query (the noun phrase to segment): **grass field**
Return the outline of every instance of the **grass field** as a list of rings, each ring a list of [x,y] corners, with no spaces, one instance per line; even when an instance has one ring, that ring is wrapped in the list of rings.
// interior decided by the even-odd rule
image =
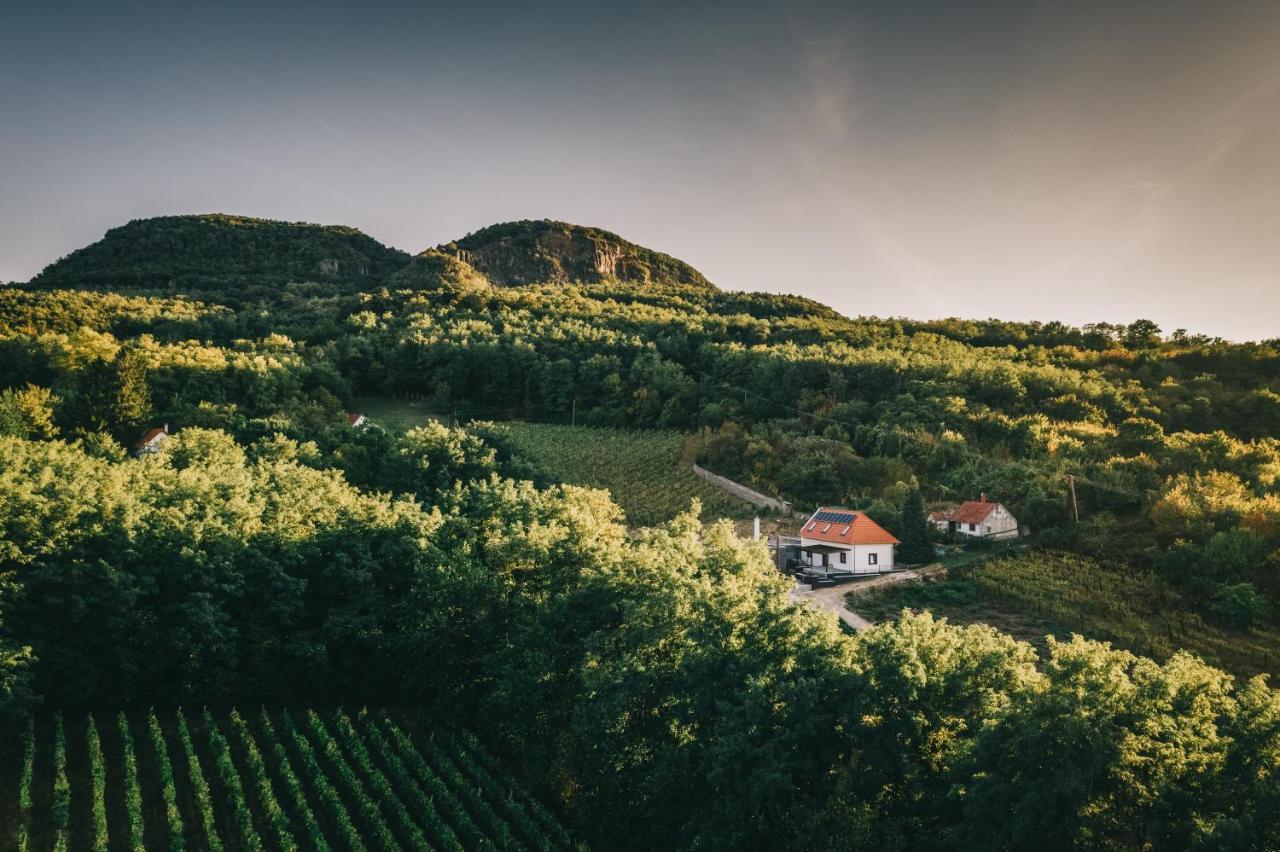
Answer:
[[[1047,633],[1063,638],[1075,633],[1161,660],[1185,649],[1230,672],[1247,676],[1280,670],[1272,649],[1280,647],[1280,633],[1271,628],[1237,632],[1222,629],[1189,610],[1155,577],[1131,570],[1113,570],[1083,557],[1032,550],[1025,550],[950,569],[947,579],[893,584],[848,597],[849,608],[874,621],[893,619],[902,609],[929,610],[956,623],[986,623],[1042,648]]]
[[[391,432],[402,432],[414,427],[424,425],[433,420],[443,420],[440,416],[430,411],[425,402],[418,400],[406,400],[378,396],[380,397],[358,397],[353,404],[353,412],[363,414],[376,424]]]
[[[635,431],[510,421],[498,424],[519,450],[561,482],[608,489],[634,526],[645,526],[663,522],[688,509],[691,499],[701,499],[704,518],[751,516],[754,508],[704,481],[691,472],[691,459],[686,457],[686,438],[680,432],[655,430]]]
[[[564,850],[577,848],[561,824],[519,785],[471,735],[385,713],[333,711],[223,712],[190,709],[178,712],[47,714],[5,733],[0,750],[0,848],[27,850],[303,850],[494,849]]]

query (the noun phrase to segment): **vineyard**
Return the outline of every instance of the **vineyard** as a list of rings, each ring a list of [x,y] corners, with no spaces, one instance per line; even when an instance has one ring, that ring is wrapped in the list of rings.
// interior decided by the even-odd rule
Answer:
[[[1179,650],[1190,651],[1210,663],[1245,676],[1273,670],[1276,664],[1272,650],[1280,645],[1280,634],[1271,628],[1232,632],[1212,624],[1180,602],[1167,586],[1148,573],[1109,568],[1082,556],[1026,550],[1017,554],[989,559],[952,572],[949,580],[920,583],[900,583],[849,596],[850,608],[876,621],[891,618],[902,609],[929,610],[956,623],[986,623],[1039,646],[1047,633],[1064,639],[1072,633],[1109,642],[1133,652],[1163,660]]]
[[[635,431],[512,421],[493,427],[508,436],[519,450],[561,482],[607,489],[625,512],[630,525],[647,526],[663,522],[688,509],[691,499],[701,500],[704,518],[750,517],[752,507],[694,475],[685,452],[685,436],[676,431],[654,430]]]
[[[467,731],[445,731],[381,712],[180,711],[139,713],[49,714],[15,727],[0,757],[0,848],[26,850],[381,850],[565,850],[579,848],[549,811],[529,795]]]

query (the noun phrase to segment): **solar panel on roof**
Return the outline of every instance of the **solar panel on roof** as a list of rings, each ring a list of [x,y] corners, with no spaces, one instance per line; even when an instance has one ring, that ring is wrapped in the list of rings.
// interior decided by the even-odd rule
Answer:
[[[833,523],[847,524],[851,523],[854,518],[854,514],[846,512],[822,511],[815,514],[815,520]]]

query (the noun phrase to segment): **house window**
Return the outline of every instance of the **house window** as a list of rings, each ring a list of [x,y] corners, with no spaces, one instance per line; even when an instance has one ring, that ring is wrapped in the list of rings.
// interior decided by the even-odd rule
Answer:
[[[976,531],[976,524],[970,523],[968,526],[969,531],[972,532]]]
[[[878,565],[878,553],[872,552],[868,554],[868,565]]]
[[[839,554],[839,562],[842,564],[846,564],[847,559],[847,555],[844,551]]]

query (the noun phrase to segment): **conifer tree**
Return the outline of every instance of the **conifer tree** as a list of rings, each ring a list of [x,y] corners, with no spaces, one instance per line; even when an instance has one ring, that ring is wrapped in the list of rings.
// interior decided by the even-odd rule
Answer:
[[[928,524],[926,518],[924,501],[918,488],[911,490],[906,496],[903,504],[900,526],[901,543],[898,549],[898,556],[901,561],[910,564],[927,563],[934,559],[934,548],[930,540]]]

